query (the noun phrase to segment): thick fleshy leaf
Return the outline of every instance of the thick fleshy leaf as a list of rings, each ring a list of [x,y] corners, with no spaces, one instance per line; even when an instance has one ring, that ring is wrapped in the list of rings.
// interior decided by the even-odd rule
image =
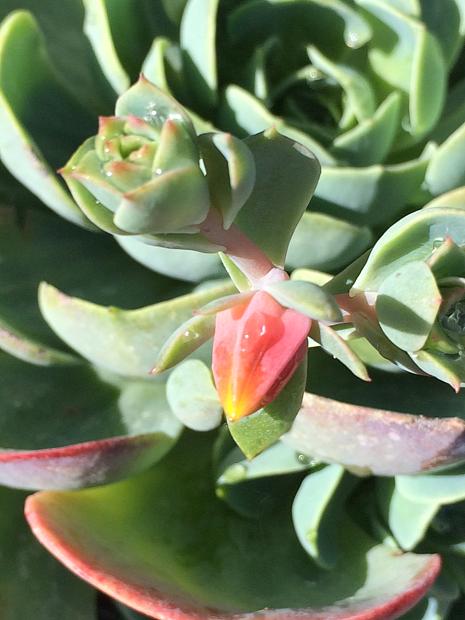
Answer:
[[[116,51],[112,37],[107,11],[107,3],[103,0],[84,0],[85,13],[84,30],[89,39],[104,74],[116,93],[120,94],[128,89],[130,83],[129,77],[121,64]],[[128,3],[123,0],[123,5]]]
[[[352,261],[365,251],[372,241],[372,232],[365,226],[356,226],[345,221],[325,214],[311,211],[306,211],[299,222],[291,239],[286,258],[286,264],[292,269],[303,267],[331,271],[339,269]]]
[[[261,248],[276,265],[283,266],[290,239],[311,198],[320,174],[320,166],[313,154],[300,144],[281,135],[273,128],[261,134],[247,138],[246,143],[254,157],[256,169],[256,179],[254,188],[249,198],[238,214],[236,222],[240,229]],[[281,219],[277,214],[282,213],[285,205],[286,218]],[[281,165],[283,161],[287,161],[286,166]]]
[[[28,338],[16,330],[0,319],[0,349],[26,362],[41,366],[66,365],[72,365],[80,362],[79,358],[71,354],[60,351],[37,342]]]
[[[336,565],[339,554],[339,543],[337,533],[343,519],[343,506],[347,495],[353,486],[353,480],[344,470],[342,466],[333,464],[310,473],[303,481],[294,499],[292,510],[293,523],[301,545],[319,566],[326,569],[332,569]]]
[[[352,470],[382,475],[411,474],[463,460],[465,455],[464,422],[455,418],[439,420],[346,403],[306,393],[300,410],[289,433],[282,440],[297,451],[324,462],[339,463]]]
[[[307,372],[307,360],[305,359],[299,366],[290,380],[275,400],[265,407],[252,415],[244,417],[237,421],[228,421],[229,429],[232,436],[246,457],[252,459],[276,442],[283,434],[289,430],[301,406],[304,391]]]
[[[0,439],[0,482],[5,485],[28,489],[47,488],[74,488],[111,482],[149,467],[166,453],[177,439],[182,427],[173,415],[166,401],[164,384],[116,380],[110,376],[101,378],[86,365],[41,367],[22,363],[2,353],[0,357],[1,374],[0,397],[2,404]],[[18,416],[23,420],[18,427]]]
[[[316,189],[312,207],[334,216],[343,218],[360,225],[375,225],[393,218],[404,210],[405,205],[411,200],[424,180],[428,160],[426,157],[397,164],[384,165],[380,164],[362,168],[350,167],[328,166],[323,165],[321,178]],[[389,209],[389,215],[385,212]]]
[[[168,402],[174,414],[186,427],[198,431],[209,431],[216,427],[220,424],[222,416],[222,407],[213,383],[210,369],[202,361],[193,359],[183,362],[169,376],[166,390]]]
[[[345,161],[353,166],[367,166],[374,164],[382,163],[389,153],[398,130],[401,98],[398,92],[392,92],[377,109],[371,118],[367,119],[340,135],[334,140],[331,152],[339,159]]]
[[[251,460],[244,459],[242,451],[238,448],[234,448],[220,464],[217,484],[221,486],[228,485],[234,485],[243,482],[265,477],[279,476],[303,471],[311,467],[312,463],[305,455],[301,455],[297,453],[291,448],[281,442],[277,442],[266,450]]]
[[[278,303],[266,291],[257,291],[250,299],[217,314],[213,347],[212,368],[217,390],[227,418],[234,421],[244,417],[271,403],[286,384],[306,353],[307,347],[307,338],[311,323],[311,319],[292,309],[287,309]],[[293,282],[293,284],[309,284],[303,283]]]
[[[287,502],[276,510],[272,520],[243,519],[230,511],[212,494],[208,437],[199,434],[187,437],[174,452],[158,466],[144,475],[117,485],[74,493],[40,493],[28,499],[27,516],[34,533],[47,548],[72,570],[107,593],[151,617],[188,620],[211,620],[269,618],[313,620],[378,619],[400,616],[424,594],[438,573],[440,562],[437,556],[402,554],[376,544],[347,520],[341,538],[341,559],[336,570],[329,573],[316,569],[298,544],[289,518]]]
[[[400,492],[395,481],[387,479],[382,479],[377,481],[377,491],[378,501],[382,514],[392,533],[403,550],[412,550],[423,538],[431,522],[439,508],[439,503],[433,500],[422,503],[410,499]]]
[[[370,381],[367,369],[363,362],[340,335],[337,330],[330,327],[322,323],[314,323],[310,332],[310,337],[314,340],[328,353],[341,362],[355,374],[356,376],[365,381]]]
[[[131,236],[117,236],[116,239],[123,249],[133,258],[143,265],[154,271],[171,277],[193,282],[200,282],[204,280],[225,275],[221,265],[221,261],[217,255],[195,251],[161,247],[148,244]]]
[[[209,110],[217,101],[217,84],[216,47],[216,25],[219,0],[189,0],[183,13],[180,29],[180,45],[185,54],[185,63],[186,75],[195,98],[203,109]]]
[[[432,128],[438,119],[444,100],[446,84],[446,68],[441,49],[435,37],[426,28],[424,24],[401,13],[397,8],[377,0],[356,0],[373,18],[369,21],[374,33],[373,46],[369,53],[369,59],[374,72],[392,88],[398,88],[409,97],[409,131],[414,135],[422,135]],[[435,89],[430,89],[433,82]]]
[[[430,207],[406,216],[389,228],[381,237],[373,249],[367,262],[357,279],[353,287],[353,291],[364,290],[377,290],[386,277],[397,269],[413,260],[426,260],[437,247],[449,236],[459,247],[465,243],[465,212],[462,208],[441,206],[443,207]]]
[[[425,179],[427,188],[433,195],[437,195],[465,184],[465,165],[463,161],[463,151],[465,147],[465,122],[444,141],[432,156],[427,170]]]
[[[159,351],[174,330],[191,317],[193,310],[200,308],[209,301],[230,292],[231,284],[221,284],[216,287],[136,310],[129,311],[111,307],[104,307],[76,298],[71,298],[48,284],[41,284],[39,299],[41,309],[45,319],[56,333],[68,344],[93,363],[125,376],[137,376],[146,378],[153,367]]]
[[[308,282],[293,280],[284,280],[284,281],[272,283],[266,286],[265,290],[284,307],[290,308],[311,318],[321,321],[329,321],[333,322],[342,321],[342,314],[334,298],[322,288],[315,284]]]
[[[271,114],[261,102],[244,89],[236,85],[231,85],[226,88],[220,112],[220,125],[240,137],[244,137],[262,132],[272,127],[294,142],[300,144],[313,153],[320,163],[330,165],[335,164],[335,159],[324,147],[307,133],[297,129],[281,118]]]
[[[241,305],[250,301],[255,293],[255,291],[251,290],[219,298],[210,302],[195,313],[197,314],[207,316],[216,314],[219,312],[233,308],[237,305]]]
[[[427,340],[437,316],[442,300],[434,275],[426,263],[419,261],[413,261],[403,265],[393,272],[381,283],[376,301],[376,313],[381,327],[386,335],[396,346],[406,351],[418,351],[423,347]]]
[[[254,159],[246,143],[229,134],[217,133],[208,133],[199,137],[199,142],[202,158],[206,169],[212,203],[221,211],[223,218],[223,225],[225,229],[229,229],[240,210],[252,192],[255,181],[255,164]]]
[[[0,552],[2,559],[0,570],[0,595],[2,602],[2,616],[4,620],[15,620],[30,618],[38,620],[48,620],[65,617],[70,620],[97,620],[97,609],[95,592],[83,582],[75,577],[42,548],[30,531],[24,519],[23,508],[26,495],[21,492],[0,488],[0,500],[2,508],[0,523]]]
[[[182,122],[194,136],[195,134],[191,120],[185,109],[172,97],[150,82],[142,75],[138,82],[119,97],[116,103],[115,112],[115,116],[134,116],[139,117],[149,122],[160,131],[166,120],[170,118]]]
[[[371,39],[371,28],[365,19],[356,10],[339,0],[330,0],[323,2],[312,0],[308,2],[289,2],[285,0],[275,0],[271,3],[267,0],[255,0],[239,7],[230,17],[230,30],[232,35],[239,43],[243,44],[249,41],[254,44],[275,34],[280,35],[285,34],[286,41],[291,44],[302,40],[306,43],[311,39],[320,49],[335,54],[344,53],[344,45],[353,48],[361,47]]]
[[[210,205],[207,185],[200,169],[193,164],[167,171],[155,177],[140,187],[125,194],[114,217],[114,223],[124,231],[137,234],[154,234],[175,233],[184,229],[201,223],[207,215]]]
[[[212,338],[214,334],[215,324],[215,317],[198,315],[191,318],[184,322],[176,329],[172,333],[161,347],[151,372],[153,374],[159,374],[181,362],[192,353],[196,351],[196,356],[200,357],[202,349],[200,347]],[[211,359],[211,348],[209,346],[207,358],[209,362]]]
[[[56,79],[44,46],[42,36],[32,15],[23,10],[14,13],[3,22],[0,29],[0,120],[2,128],[0,136],[0,156],[7,169],[22,183],[49,207],[72,222],[88,228],[93,227],[76,206],[59,181],[53,169],[67,159],[67,149],[73,151],[82,139],[92,131],[92,119],[67,92]],[[45,128],[41,123],[44,113],[50,118]]]
[[[410,476],[399,476],[396,480],[396,484],[400,492],[412,501],[423,502],[429,502],[433,501],[443,504],[455,503],[465,499],[465,470],[463,466],[459,466],[454,468],[426,475]]]

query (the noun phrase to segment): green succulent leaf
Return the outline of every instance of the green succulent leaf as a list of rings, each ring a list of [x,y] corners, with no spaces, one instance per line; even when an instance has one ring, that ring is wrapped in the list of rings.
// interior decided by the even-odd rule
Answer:
[[[447,237],[451,238],[458,246],[465,244],[465,210],[455,207],[431,207],[405,216],[384,233],[374,247],[367,262],[357,279],[353,287],[353,291],[364,290],[377,290],[386,277],[404,265],[412,261],[425,260],[429,257],[435,248],[442,244]]]
[[[398,130],[401,105],[401,95],[397,92],[392,92],[374,112],[371,117],[364,120],[352,128],[336,137],[332,146],[331,153],[340,160],[345,161],[351,166],[365,167],[383,162],[388,155],[394,142]]]
[[[442,504],[451,504],[465,499],[465,471],[463,466],[460,465],[454,468],[426,475],[410,476],[398,476],[396,480],[396,486],[402,494],[410,500],[422,503],[435,502]]]
[[[357,119],[360,122],[372,117],[375,111],[375,96],[369,81],[361,72],[347,65],[335,63],[321,53],[316,47],[310,46],[307,50],[310,60],[315,67],[335,80],[340,84],[345,93],[347,100],[346,104]]]
[[[254,414],[245,417],[235,422],[227,421],[232,436],[239,447],[248,459],[252,459],[276,442],[290,427],[301,406],[303,393],[305,388],[307,362],[305,359],[297,369],[287,384],[274,401]]]
[[[315,284],[308,282],[293,280],[287,280],[276,282],[266,285],[265,290],[277,300],[282,306],[291,308],[316,320],[333,322],[342,321],[342,314],[334,298],[322,288]]]
[[[414,501],[404,496],[398,489],[394,480],[384,479],[377,480],[377,490],[378,502],[382,514],[392,533],[403,550],[412,550],[423,538],[439,508],[439,504],[434,501],[422,503]]]
[[[315,138],[287,123],[281,118],[271,114],[263,104],[249,93],[237,85],[231,85],[226,88],[220,110],[220,124],[236,135],[243,137],[265,131],[271,127],[275,128],[278,132],[295,142],[301,144],[315,155],[320,163],[330,165],[335,163],[335,159]]]
[[[341,362],[355,374],[356,376],[365,381],[370,381],[370,379],[366,366],[357,354],[351,348],[349,344],[339,335],[337,330],[319,322],[313,324],[310,333],[310,337],[315,341],[328,353]]]
[[[210,205],[207,185],[203,176],[198,167],[194,165],[188,165],[162,173],[138,188],[125,194],[114,217],[114,223],[119,228],[130,233],[141,234],[155,234],[174,233],[201,223],[206,217]]]
[[[217,482],[218,486],[233,485],[248,481],[266,477],[280,476],[303,471],[311,467],[311,462],[309,458],[304,455],[300,455],[293,449],[282,443],[278,442],[271,446],[251,460],[244,459],[244,455],[238,447],[234,448],[220,464]]]
[[[132,115],[143,119],[148,122],[156,129],[160,132],[163,125],[167,119],[173,119],[183,123],[190,132],[195,135],[191,120],[188,114],[181,104],[168,94],[150,82],[142,75],[138,82],[121,95],[116,102],[115,112],[116,116],[128,116]]]
[[[226,230],[230,228],[240,210],[249,197],[254,188],[255,180],[255,163],[251,152],[244,141],[240,140],[229,134],[219,133],[210,133],[199,136],[199,146],[209,182],[210,196],[213,204],[221,213],[223,217],[223,225]]]
[[[222,408],[216,390],[214,386],[210,369],[201,361],[193,359],[182,362],[170,375],[167,382],[167,398],[174,415],[188,428],[198,431],[208,431],[214,429],[220,424],[222,417]]]
[[[360,168],[350,167],[323,166],[320,181],[315,191],[312,207],[334,216],[346,219],[358,225],[375,225],[386,220],[387,215],[386,208],[389,212],[389,218],[393,218],[402,212],[406,204],[411,201],[424,179],[429,159],[425,157],[397,164],[384,165],[380,164]]]
[[[432,156],[427,170],[425,179],[427,187],[433,195],[437,195],[453,189],[465,183],[465,165],[463,161],[463,151],[465,147],[465,122],[443,142]]]
[[[394,345],[406,351],[419,351],[425,344],[435,321],[442,302],[442,298],[434,276],[427,264],[421,261],[414,261],[401,266],[392,273],[381,283],[376,301],[376,312],[381,328]]]
[[[368,227],[364,226],[359,227],[337,218],[319,212],[306,211],[299,222],[291,239],[286,258],[286,264],[292,269],[303,267],[309,267],[314,269],[331,271],[341,268],[359,256],[372,243],[372,233]]]
[[[4,164],[13,175],[53,210],[74,223],[87,228],[93,228],[61,185],[53,170],[53,166],[57,166],[66,159],[66,148],[72,149],[80,139],[81,131],[90,130],[90,116],[77,104],[56,79],[44,46],[43,38],[32,15],[25,11],[17,11],[9,16],[0,26],[0,120],[2,128],[0,136],[0,156]],[[40,120],[45,112],[49,120],[47,127],[41,126]],[[49,157],[52,164],[46,163]]]
[[[284,266],[286,252],[292,235],[310,200],[318,180],[320,169],[319,163],[312,153],[301,145],[281,135],[274,128],[249,138],[245,141],[252,153],[255,161],[256,177],[254,188],[250,196],[236,218],[236,223],[269,257],[278,266]],[[283,159],[287,162],[286,167],[281,166]],[[280,212],[283,217],[277,217]]]
[[[358,4],[371,16],[370,24],[373,29],[373,45],[369,53],[370,65],[381,80],[388,82],[390,87],[398,88],[408,96],[409,122],[409,131],[414,135],[422,135],[432,128],[438,119],[444,101],[446,82],[446,68],[442,52],[437,40],[425,27],[423,23],[400,12],[397,8],[379,0],[357,0]],[[430,87],[434,82],[434,90]]]
[[[343,519],[343,508],[344,502],[353,485],[353,481],[342,466],[333,464],[310,473],[303,481],[294,499],[292,510],[293,523],[300,542],[304,549],[321,568],[328,569],[335,568],[339,555],[339,548],[337,532]]]
[[[87,359],[93,363],[125,376],[142,377],[147,378],[162,347],[173,331],[192,316],[192,312],[211,300],[230,291],[230,284],[223,285],[136,310],[124,310],[113,307],[105,307],[65,295],[49,284],[41,284],[39,299],[40,307],[45,319],[60,337]]]
[[[168,276],[191,282],[200,282],[206,279],[215,278],[226,274],[222,268],[221,261],[217,255],[190,250],[160,247],[146,243],[141,239],[130,236],[117,236],[116,239],[120,246],[134,259],[149,269]]]
[[[186,76],[196,99],[203,108],[209,110],[217,101],[217,87],[218,83],[216,59],[216,25],[219,0],[188,0],[182,17],[180,29],[180,45],[185,54],[185,64]]]
[[[52,348],[30,339],[19,332],[0,319],[0,349],[24,361],[41,366],[67,365],[79,363],[79,359],[73,355]]]
[[[257,43],[273,35],[280,35],[285,34],[286,42],[314,40],[319,48],[334,54],[343,53],[345,47],[358,48],[366,44],[371,38],[371,28],[363,16],[345,3],[338,0],[312,0],[305,2],[292,3],[285,0],[274,0],[270,3],[266,0],[255,0],[239,7],[230,17],[230,32],[240,45],[249,42]]]
[[[116,93],[120,94],[129,88],[130,82],[129,77],[121,64],[113,40],[108,15],[108,4],[103,0],[83,0],[85,9],[84,31],[89,39],[104,74]],[[124,5],[129,3],[123,0]]]
[[[213,337],[215,325],[215,317],[199,315],[191,318],[184,322],[175,330],[161,347],[152,370],[152,374],[159,374],[181,362],[193,352],[197,352],[197,356],[201,356],[201,351],[200,347]],[[210,348],[208,349],[207,361],[211,356]]]

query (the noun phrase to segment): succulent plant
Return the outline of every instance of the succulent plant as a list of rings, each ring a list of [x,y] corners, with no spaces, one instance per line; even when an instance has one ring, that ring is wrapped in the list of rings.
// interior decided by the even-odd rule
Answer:
[[[4,517],[0,522],[0,589],[5,618],[135,619],[139,612],[164,620],[184,619],[434,620],[464,617],[465,423],[463,417],[465,283],[464,226],[464,68],[465,6],[461,0],[272,0],[66,0],[60,3],[3,0],[0,13],[0,179],[0,361],[1,371],[0,478]]]

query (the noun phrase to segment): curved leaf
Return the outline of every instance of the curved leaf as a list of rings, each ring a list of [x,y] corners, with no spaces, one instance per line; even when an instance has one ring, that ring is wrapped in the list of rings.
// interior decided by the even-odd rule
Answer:
[[[339,463],[352,470],[380,475],[411,474],[463,460],[465,456],[465,423],[455,418],[441,420],[427,418],[341,402],[312,394],[306,393],[300,410],[291,429],[282,439],[285,443],[300,452],[324,462]]]
[[[382,329],[386,335],[396,346],[406,351],[419,351],[427,341],[442,302],[442,298],[434,276],[427,264],[421,261],[413,261],[403,265],[391,274],[380,284],[379,291],[376,301],[376,314]]]
[[[83,0],[85,9],[84,31],[90,41],[103,73],[117,94],[119,94],[127,90],[130,84],[129,77],[120,62],[113,41],[107,12],[108,8],[104,0]]]
[[[50,488],[78,488],[111,482],[147,468],[163,456],[176,441],[182,427],[172,414],[166,401],[164,383],[115,381],[114,377],[99,378],[94,371],[84,365],[50,367],[46,368],[25,364],[1,353],[0,362],[2,381],[0,387],[0,400],[2,404],[0,432],[0,484],[27,489]],[[18,427],[18,416],[23,420]]]
[[[430,207],[406,216],[389,228],[380,238],[374,247],[365,266],[353,285],[352,292],[377,290],[386,277],[412,260],[425,260],[430,256],[434,249],[448,237],[459,246],[465,244],[465,211],[459,208],[449,207]]]
[[[174,415],[187,427],[197,431],[209,431],[218,426],[222,418],[222,407],[214,386],[210,369],[202,361],[193,359],[182,362],[170,375],[167,382],[167,398]]]
[[[216,23],[219,0],[188,0],[182,16],[180,31],[180,45],[185,53],[186,75],[195,96],[203,108],[208,109],[216,103],[217,97],[216,35]]]
[[[192,282],[199,282],[224,275],[220,258],[215,254],[204,253],[196,251],[154,246],[144,242],[131,236],[116,236],[116,240],[125,251],[133,258],[146,267],[168,276]]]
[[[91,362],[122,375],[147,378],[162,346],[175,330],[183,323],[191,317],[194,310],[200,308],[211,300],[231,292],[231,285],[225,284],[136,310],[124,310],[113,307],[105,307],[75,298],[71,298],[50,285],[42,283],[39,293],[39,302],[44,318],[61,338]]]
[[[341,560],[336,570],[328,574],[313,567],[297,542],[288,515],[288,505],[278,508],[272,518],[262,521],[242,518],[229,511],[212,493],[210,478],[209,437],[197,434],[185,438],[179,448],[150,472],[117,485],[74,493],[41,493],[29,498],[27,506],[27,518],[35,534],[44,545],[72,570],[107,593],[151,617],[190,620],[241,620],[266,617],[284,620],[295,618],[306,620],[344,620],[352,617],[379,619],[399,616],[423,595],[437,575],[440,563],[437,556],[402,555],[381,545],[376,545],[359,529],[347,521],[341,541]]]
[[[73,100],[57,80],[50,64],[38,26],[32,15],[24,11],[19,11],[10,15],[0,26],[0,121],[2,128],[0,136],[0,156],[7,169],[22,183],[49,207],[68,220],[87,228],[94,228],[83,215],[59,181],[53,170],[67,159],[67,152],[74,150],[81,140],[92,131],[91,117]],[[49,121],[44,128],[41,122],[45,110]]]
[[[274,264],[280,266],[284,265],[285,257],[291,237],[311,198],[319,177],[320,169],[318,161],[313,154],[300,144],[279,134],[276,130],[272,129],[245,140],[254,157],[256,169],[256,180],[252,193],[238,214],[235,222],[241,230],[267,254]],[[285,222],[276,216],[285,208],[286,212]],[[285,159],[287,164],[284,168],[282,163]]]
[[[358,257],[372,243],[372,232],[365,226],[356,226],[341,219],[335,218],[323,213],[319,213],[311,211],[306,211],[297,225],[290,242],[286,259],[286,263],[292,269],[303,267],[330,271],[339,269]]]

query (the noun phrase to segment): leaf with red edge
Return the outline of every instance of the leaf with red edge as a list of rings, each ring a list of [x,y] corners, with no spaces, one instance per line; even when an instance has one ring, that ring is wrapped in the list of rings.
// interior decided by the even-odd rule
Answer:
[[[183,427],[173,415],[165,398],[165,384],[158,382],[121,380],[108,375],[104,381],[87,365],[44,367],[28,365],[2,353],[0,357],[0,404],[0,484],[27,489],[75,488],[111,482],[145,469],[162,457],[174,444]]]
[[[211,436],[203,434],[186,434],[183,441],[156,467],[140,476],[115,485],[76,492],[42,492],[28,498],[26,512],[28,520],[37,538],[70,569],[111,596],[151,617],[166,620],[290,620],[389,620],[399,617],[424,595],[433,582],[440,568],[440,558],[430,555],[402,554],[375,543],[347,518],[340,532],[342,556],[337,566],[332,572],[321,571],[313,564],[298,543],[289,518],[289,501],[285,500],[268,520],[245,519],[232,512],[214,495],[211,477]]]

